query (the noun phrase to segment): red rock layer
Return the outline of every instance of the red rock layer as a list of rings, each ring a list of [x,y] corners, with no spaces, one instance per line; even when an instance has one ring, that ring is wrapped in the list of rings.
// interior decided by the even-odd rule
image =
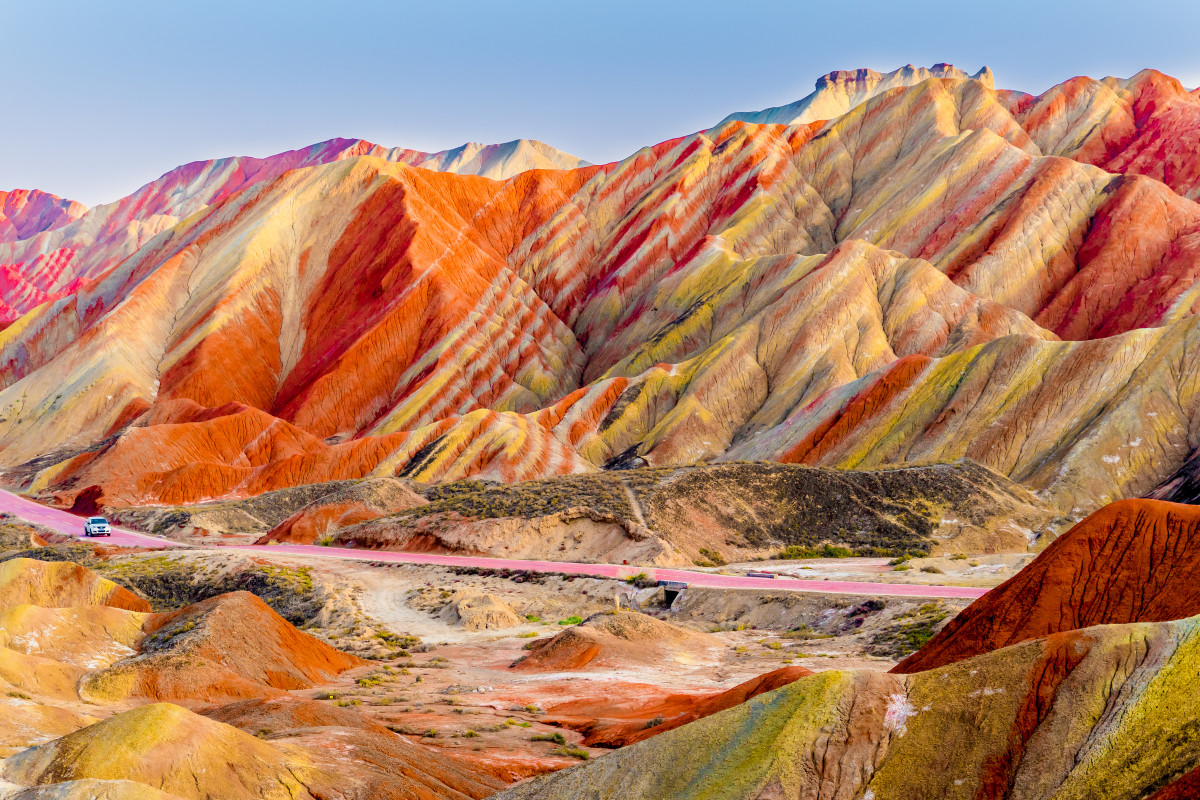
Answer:
[[[758,695],[784,686],[813,672],[801,667],[791,666],[765,673],[722,692],[706,694],[673,694],[647,703],[635,698],[629,700],[616,696],[603,706],[582,706],[577,703],[564,704],[562,708],[550,708],[548,720],[585,733],[583,743],[588,746],[623,747],[743,703]]]
[[[921,649],[897,665],[892,672],[909,673],[938,667],[1026,640],[1094,625],[1175,620],[1200,614],[1200,507],[1149,500],[1128,500],[1111,504],[1096,512],[1054,542],[1018,574],[968,607]]]

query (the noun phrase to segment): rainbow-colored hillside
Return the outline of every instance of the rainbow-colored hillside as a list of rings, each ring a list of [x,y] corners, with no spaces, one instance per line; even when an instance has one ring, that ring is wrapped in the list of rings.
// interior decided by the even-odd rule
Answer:
[[[511,481],[629,466],[756,460],[856,468],[972,459],[1027,486],[1074,519],[1117,499],[1160,493],[1191,477],[1200,419],[1200,94],[1151,69],[1126,80],[1074,78],[1038,96],[994,89],[987,70],[973,76],[940,66],[885,76],[835,72],[795,111],[847,106],[835,119],[763,124],[731,119],[709,130],[646,148],[617,163],[591,167],[536,142],[429,155],[341,139],[265,159],[229,159],[183,166],[117,203],[88,210],[47,195],[19,198],[0,220],[4,330],[0,332],[0,463],[14,480],[65,505],[181,504],[330,480],[395,474],[433,483],[472,476]]]

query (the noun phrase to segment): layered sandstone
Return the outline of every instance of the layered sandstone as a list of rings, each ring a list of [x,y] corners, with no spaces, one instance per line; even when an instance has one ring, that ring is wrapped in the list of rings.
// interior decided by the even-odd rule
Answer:
[[[1174,620],[1200,614],[1200,507],[1149,500],[1129,500],[1107,505],[1061,536],[1018,574],[965,609],[922,648],[899,664],[893,672],[912,673],[937,667],[1037,637],[1099,625]]]

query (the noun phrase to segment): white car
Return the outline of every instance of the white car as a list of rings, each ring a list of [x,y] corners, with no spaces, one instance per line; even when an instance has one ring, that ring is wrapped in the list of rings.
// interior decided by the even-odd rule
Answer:
[[[111,536],[111,533],[108,521],[102,517],[89,517],[84,524],[84,535],[88,537],[95,536]]]

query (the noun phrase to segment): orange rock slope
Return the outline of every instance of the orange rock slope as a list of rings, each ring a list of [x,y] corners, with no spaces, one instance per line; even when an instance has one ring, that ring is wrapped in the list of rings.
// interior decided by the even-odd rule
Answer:
[[[365,154],[260,174],[181,220],[135,222],[149,226],[139,248],[118,263],[99,259],[76,290],[36,307],[0,333],[0,462],[12,480],[70,506],[81,494],[102,506],[193,502],[319,481],[398,475],[432,483],[470,476],[511,481],[631,464],[676,465],[718,460],[769,459],[842,468],[971,458],[1033,488],[1075,519],[1114,499],[1145,494],[1186,468],[1199,415],[1196,305],[1200,300],[1200,206],[1194,200],[1194,125],[1200,101],[1170,78],[1148,70],[1126,81],[1075,79],[1036,98],[993,90],[986,80],[937,77],[879,93],[835,119],[788,126],[734,122],[639,151],[620,163],[567,171],[531,170],[500,180],[435,172]]]
[[[897,665],[892,672],[911,673],[938,667],[1026,640],[1097,625],[1177,620],[1200,614],[1200,507],[1149,500],[1127,500],[1108,505],[1061,536],[1018,574],[965,609],[922,648]]]
[[[365,665],[365,661],[335,649],[293,627],[254,595],[244,591],[220,595],[171,613],[151,615],[142,627],[146,637],[138,642],[139,657],[115,663],[107,669],[88,675],[80,685],[81,695],[87,699],[113,701],[135,698],[169,701],[186,705],[227,702],[251,698],[281,696],[288,690],[310,688],[329,681],[346,670]]]

